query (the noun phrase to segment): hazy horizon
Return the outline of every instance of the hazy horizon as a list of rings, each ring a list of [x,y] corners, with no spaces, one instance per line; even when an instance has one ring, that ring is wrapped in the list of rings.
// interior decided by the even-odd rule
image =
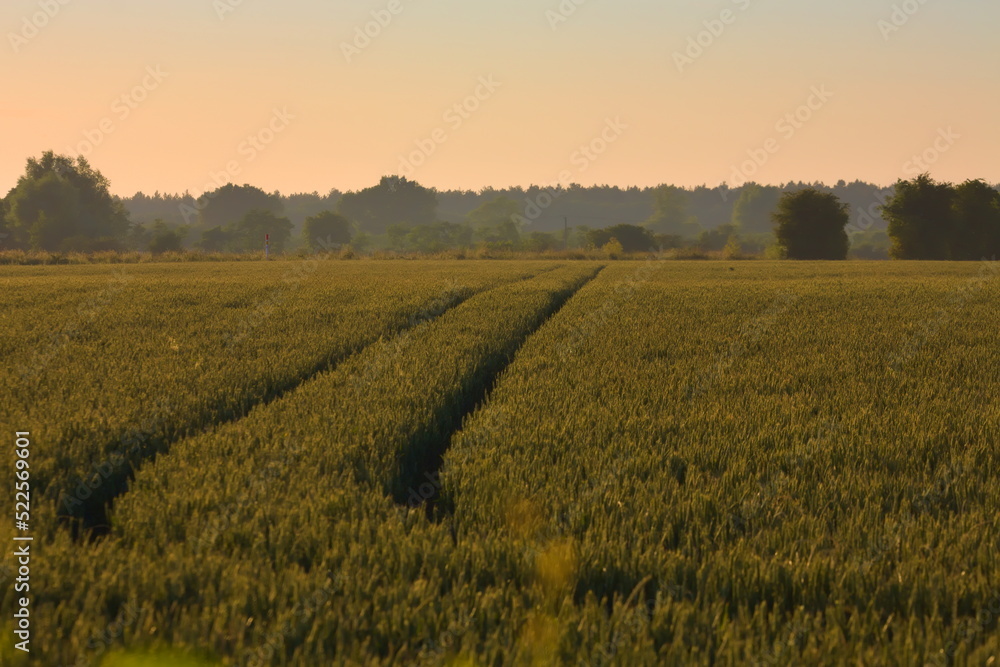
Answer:
[[[1000,94],[989,78],[1000,62],[1000,46],[990,39],[1000,8],[968,0],[863,3],[858,0],[805,7],[789,0],[731,0],[666,7],[644,0],[613,3],[521,0],[495,6],[385,0],[340,8],[306,0],[281,4],[247,0],[182,0],[170,6],[126,6],[106,0],[84,4],[66,0],[11,0],[0,11],[7,46],[0,62],[9,93],[0,107],[4,153],[0,166],[0,190],[14,187],[27,159],[48,150],[85,157],[109,178],[114,194],[202,192],[226,181],[286,193],[359,190],[395,173],[442,191],[566,183],[647,187],[665,183],[688,187],[753,180],[762,183],[864,181],[885,187],[926,170],[940,180],[1000,182],[1000,170],[991,149],[1000,143],[996,118]],[[372,38],[357,38],[367,25]]]

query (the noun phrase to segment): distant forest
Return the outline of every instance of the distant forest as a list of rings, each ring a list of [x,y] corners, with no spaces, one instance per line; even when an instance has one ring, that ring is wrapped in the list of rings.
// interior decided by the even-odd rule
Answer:
[[[436,200],[429,220],[416,221],[398,220],[396,224],[410,229],[431,222],[461,227],[476,219],[475,213],[498,201],[506,203],[505,210],[520,216],[519,236],[547,234],[558,244],[587,246],[587,232],[623,224],[641,225],[661,233],[678,236],[691,245],[701,245],[707,250],[719,250],[733,231],[739,233],[748,249],[767,246],[774,228],[771,216],[782,194],[808,187],[831,193],[850,206],[851,222],[848,228],[856,254],[874,258],[887,257],[890,243],[885,233],[887,224],[878,209],[890,197],[895,189],[858,181],[850,183],[842,181],[832,186],[819,183],[790,182],[779,187],[749,183],[739,188],[719,187],[682,188],[666,185],[655,187],[580,186],[488,188],[478,191],[432,190]],[[172,228],[185,228],[185,245],[197,246],[203,231],[217,221],[223,227],[227,220],[205,221],[198,200],[190,194],[139,194],[121,200],[133,222],[149,228],[159,220]],[[345,212],[341,205],[345,193],[335,189],[325,193],[270,194],[275,204],[274,209],[291,223],[290,239],[300,239],[306,219],[328,211]],[[404,250],[434,250],[407,244],[402,231],[359,216],[352,218],[352,239],[370,247]],[[364,192],[374,192],[394,181],[389,177]],[[480,229],[471,229],[473,242],[487,240]],[[438,245],[461,245],[458,241]]]
[[[622,224],[643,224],[653,216],[657,191],[666,188],[678,191],[687,199],[687,215],[698,229],[710,230],[733,221],[735,206],[748,191],[741,205],[762,211],[758,232],[770,232],[772,224],[768,216],[783,193],[809,187],[832,193],[851,207],[853,224],[861,230],[885,231],[886,225],[877,208],[893,193],[893,187],[883,187],[859,181],[847,183],[842,180],[832,187],[818,183],[789,183],[779,186],[760,186],[752,182],[739,188],[701,186],[693,189],[675,188],[671,186],[621,188],[607,185],[587,187],[574,184],[567,188],[519,187],[502,189],[488,188],[479,191],[437,190],[437,220],[461,224],[473,210],[498,197],[505,197],[526,205],[536,202],[542,193],[561,193],[533,222],[537,231],[562,233],[566,217],[570,226],[598,228]],[[184,211],[197,212],[196,198],[189,194],[140,193],[121,199],[135,224],[152,224],[157,218],[175,226],[195,223],[198,219],[190,214],[185,218]],[[328,210],[336,211],[343,193],[335,188],[326,193],[272,194],[282,202],[284,214],[299,231],[306,218]],[[755,211],[746,211],[752,218]],[[374,230],[358,229],[370,233]]]
[[[254,186],[224,183],[196,198],[189,194],[136,194],[125,199],[111,195],[109,180],[82,159],[48,153],[27,160],[25,174],[0,202],[0,249],[58,252],[147,251],[155,255],[190,250],[219,253],[300,252],[319,251],[425,253],[474,249],[509,252],[543,252],[598,248],[607,254],[646,252],[653,249],[741,256],[832,258],[968,259],[1000,255],[1000,191],[980,179],[956,184],[935,182],[927,173],[885,188],[863,182],[805,183],[684,188],[667,185],[645,188],[577,185],[440,192],[399,176],[385,176],[376,184],[358,191],[290,194],[270,193]]]

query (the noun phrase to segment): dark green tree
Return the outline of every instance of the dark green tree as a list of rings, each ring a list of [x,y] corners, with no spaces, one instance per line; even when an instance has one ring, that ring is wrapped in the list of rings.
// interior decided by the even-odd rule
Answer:
[[[370,248],[372,244],[372,240],[370,235],[364,232],[360,232],[352,238],[352,246],[355,250],[363,252]]]
[[[610,227],[589,231],[588,236],[588,244],[596,248],[602,248],[613,238],[619,242],[625,252],[643,252],[657,249],[653,233],[648,229],[636,225],[620,224]]]
[[[11,197],[11,208],[8,218],[16,245],[37,250],[46,250],[50,251],[76,249],[68,247],[74,245],[80,235],[78,218],[79,194],[69,181],[53,172],[49,172],[33,179],[19,183],[17,190]]]
[[[719,251],[724,249],[731,239],[738,237],[738,232],[735,226],[731,224],[724,224],[713,229],[703,231],[698,238],[698,246],[704,251]]]
[[[1000,193],[982,180],[969,180],[955,188],[951,207],[952,225],[950,259],[957,260],[970,260],[991,259],[1000,254]]]
[[[336,211],[341,195],[335,188],[325,195],[321,195],[317,192],[289,194],[283,198],[284,209],[282,213],[292,221],[296,228],[301,229],[306,218],[317,215],[326,211]]]
[[[204,230],[201,234],[201,240],[195,245],[206,252],[223,252],[229,250],[235,250],[235,241],[234,234],[230,231],[219,226]]]
[[[426,253],[432,253],[454,248],[466,248],[472,246],[472,229],[466,224],[459,224],[447,222],[438,222],[428,225],[419,225],[409,229],[403,242],[407,250]]]
[[[234,227],[235,247],[238,251],[247,251],[251,252],[263,250],[266,235],[270,235],[270,252],[282,253],[291,235],[293,224],[286,218],[277,216],[273,212],[266,210],[255,210],[247,213]]]
[[[6,249],[12,247],[12,241],[9,229],[7,228],[6,218],[8,207],[6,198],[0,198],[0,250]]]
[[[394,250],[403,251],[407,250],[407,238],[412,229],[412,226],[402,223],[395,223],[388,226],[386,233],[389,243],[390,248]]]
[[[463,223],[456,223],[442,222],[441,224],[445,226],[448,234],[452,240],[452,246],[460,248],[469,248],[473,246],[474,238],[474,230],[470,225]]]
[[[110,194],[108,180],[82,157],[72,158],[47,151],[40,159],[28,158],[25,172],[7,198],[6,225],[16,246],[48,251],[67,250],[87,251],[113,248],[125,243],[130,225],[125,209],[121,202]]]
[[[564,244],[561,232],[557,234],[536,231],[529,234],[524,240],[524,248],[532,252],[542,252],[562,249]]]
[[[130,228],[129,234],[126,241],[126,246],[132,250],[147,250],[152,239],[152,234],[149,228],[142,224],[133,224]]]
[[[181,252],[183,249],[183,240],[187,230],[183,228],[172,228],[165,222],[161,220],[156,220],[153,224],[151,230],[151,238],[148,245],[148,249],[152,254],[157,255],[167,252]]]
[[[410,251],[425,253],[436,253],[451,247],[451,240],[439,225],[432,224],[430,225],[420,225],[410,228],[403,242],[406,249]]]
[[[437,197],[435,192],[403,177],[389,176],[382,178],[378,185],[356,192],[345,193],[340,199],[337,211],[356,224],[359,230],[372,234],[384,234],[391,224],[404,224],[413,225],[430,224],[436,220]]]
[[[791,259],[826,260],[846,260],[849,244],[849,240],[845,228],[849,221],[849,206],[830,193],[820,192],[812,187],[784,194],[779,201],[773,217],[778,245],[785,250],[787,257]]]
[[[685,240],[681,235],[661,234],[655,234],[653,238],[655,247],[659,250],[665,250],[683,248],[685,245]]]
[[[157,191],[150,197],[139,191],[130,197],[121,200],[127,211],[131,222],[150,226],[155,220],[160,219],[175,227],[197,222],[197,212],[195,200],[187,193],[180,195],[163,194]]]
[[[476,237],[489,248],[500,250],[518,250],[521,246],[521,236],[518,223],[511,219],[506,219],[492,226],[481,226],[476,231]]]
[[[200,207],[199,214],[199,226],[203,229],[229,226],[241,220],[252,211],[266,211],[278,216],[283,214],[284,206],[282,198],[277,194],[270,194],[254,186],[226,184],[214,191],[204,194],[198,201]]]
[[[306,218],[303,227],[303,235],[307,245],[312,251],[330,250],[336,247],[350,244],[352,237],[351,223],[345,216],[329,211],[324,211]]]
[[[881,214],[888,222],[888,234],[892,241],[891,256],[898,259],[947,260],[951,254],[951,238],[953,234],[952,207],[955,191],[950,183],[938,183],[925,173],[910,181],[897,181],[894,193],[881,208]]]

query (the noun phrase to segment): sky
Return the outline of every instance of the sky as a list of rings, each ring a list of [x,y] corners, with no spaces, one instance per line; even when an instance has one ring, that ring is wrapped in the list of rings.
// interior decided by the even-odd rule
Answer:
[[[768,183],[862,180],[884,185],[927,171],[940,180],[980,178],[999,183],[1000,43],[993,34],[1000,23],[1000,4],[992,0],[722,0],[699,2],[691,0],[359,0],[178,0],[142,3],[125,0],[5,0],[0,8],[0,191],[14,187],[27,159],[48,150],[85,157],[110,180],[112,193],[205,192],[229,181],[287,193],[361,189],[397,173],[439,190],[578,183],[630,186]]]

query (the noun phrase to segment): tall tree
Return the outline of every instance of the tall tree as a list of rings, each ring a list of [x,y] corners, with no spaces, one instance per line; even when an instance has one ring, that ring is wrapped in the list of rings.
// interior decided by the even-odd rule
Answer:
[[[335,246],[344,245],[351,243],[352,233],[350,221],[342,215],[329,211],[324,211],[305,219],[303,229],[303,235],[309,248],[314,251],[323,250],[328,250]]]
[[[235,235],[231,228],[225,229],[219,226],[202,231],[200,241],[195,245],[206,252],[223,252],[229,250],[238,250],[235,246]]]
[[[108,180],[82,157],[73,158],[46,151],[40,159],[28,158],[25,172],[7,198],[6,222],[12,236],[14,245],[41,250],[77,250],[84,251],[113,247],[125,241],[129,228],[129,221],[122,203],[110,194]]]
[[[778,245],[783,248],[790,259],[820,259],[839,260],[846,259],[849,243],[845,228],[849,221],[849,207],[831,193],[823,193],[811,187],[795,192],[785,193],[779,201],[773,217]]]
[[[200,199],[199,223],[202,230],[218,226],[223,227],[236,223],[252,211],[266,211],[280,217],[284,210],[283,200],[277,193],[271,194],[259,188],[249,185],[239,186],[227,183],[216,190],[205,194]]]
[[[694,237],[699,231],[697,219],[689,214],[689,193],[684,189],[664,184],[653,191],[654,213],[645,223],[645,227],[655,233],[678,235],[685,237]],[[617,239],[624,245],[623,239]]]
[[[9,230],[7,226],[6,217],[8,210],[7,200],[5,197],[0,199],[0,250],[10,247],[12,243]]]
[[[326,211],[335,211],[340,199],[340,193],[334,189],[326,195],[321,195],[317,192],[307,193],[294,193],[283,198],[284,206],[284,215],[290,219],[297,228],[301,228],[306,218],[318,215]]]
[[[198,218],[195,199],[188,193],[177,195],[163,194],[157,191],[150,197],[139,191],[130,197],[121,200],[127,211],[132,222],[150,226],[157,220],[162,220],[170,225],[178,227],[182,225],[196,223]]]
[[[894,194],[881,207],[882,216],[888,221],[888,233],[892,241],[891,256],[897,259],[949,260],[952,231],[952,207],[955,191],[950,183],[938,183],[925,173],[910,181],[897,181]]]
[[[338,205],[338,212],[356,224],[360,230],[372,234],[382,234],[394,223],[413,225],[429,224],[435,221],[437,206],[437,198],[435,192],[403,177],[387,176],[382,178],[378,185],[356,192],[350,192],[343,194]]]
[[[982,180],[969,180],[955,188],[951,206],[952,224],[950,259],[957,260],[968,260],[991,259],[1000,254],[1000,193]]]
[[[177,228],[173,228],[164,221],[160,220],[155,220],[151,229],[151,237],[148,244],[148,248],[152,254],[157,255],[167,252],[181,252],[183,249],[183,239],[187,229],[183,227]]]
[[[773,231],[773,225],[772,216],[782,195],[781,190],[773,186],[762,186],[751,181],[743,187],[734,205],[732,213],[732,224],[743,234],[756,234],[769,233]]]
[[[270,235],[270,250],[278,253],[282,252],[291,236],[293,225],[287,218],[277,216],[273,212],[266,210],[255,210],[248,212],[235,226],[236,246],[239,251],[258,251],[263,249],[266,235]]]
[[[451,248],[462,248],[469,247],[472,242],[472,228],[465,224],[459,224],[447,222],[438,222],[428,225],[419,225],[409,229],[403,242],[406,249],[424,253],[438,252]]]

